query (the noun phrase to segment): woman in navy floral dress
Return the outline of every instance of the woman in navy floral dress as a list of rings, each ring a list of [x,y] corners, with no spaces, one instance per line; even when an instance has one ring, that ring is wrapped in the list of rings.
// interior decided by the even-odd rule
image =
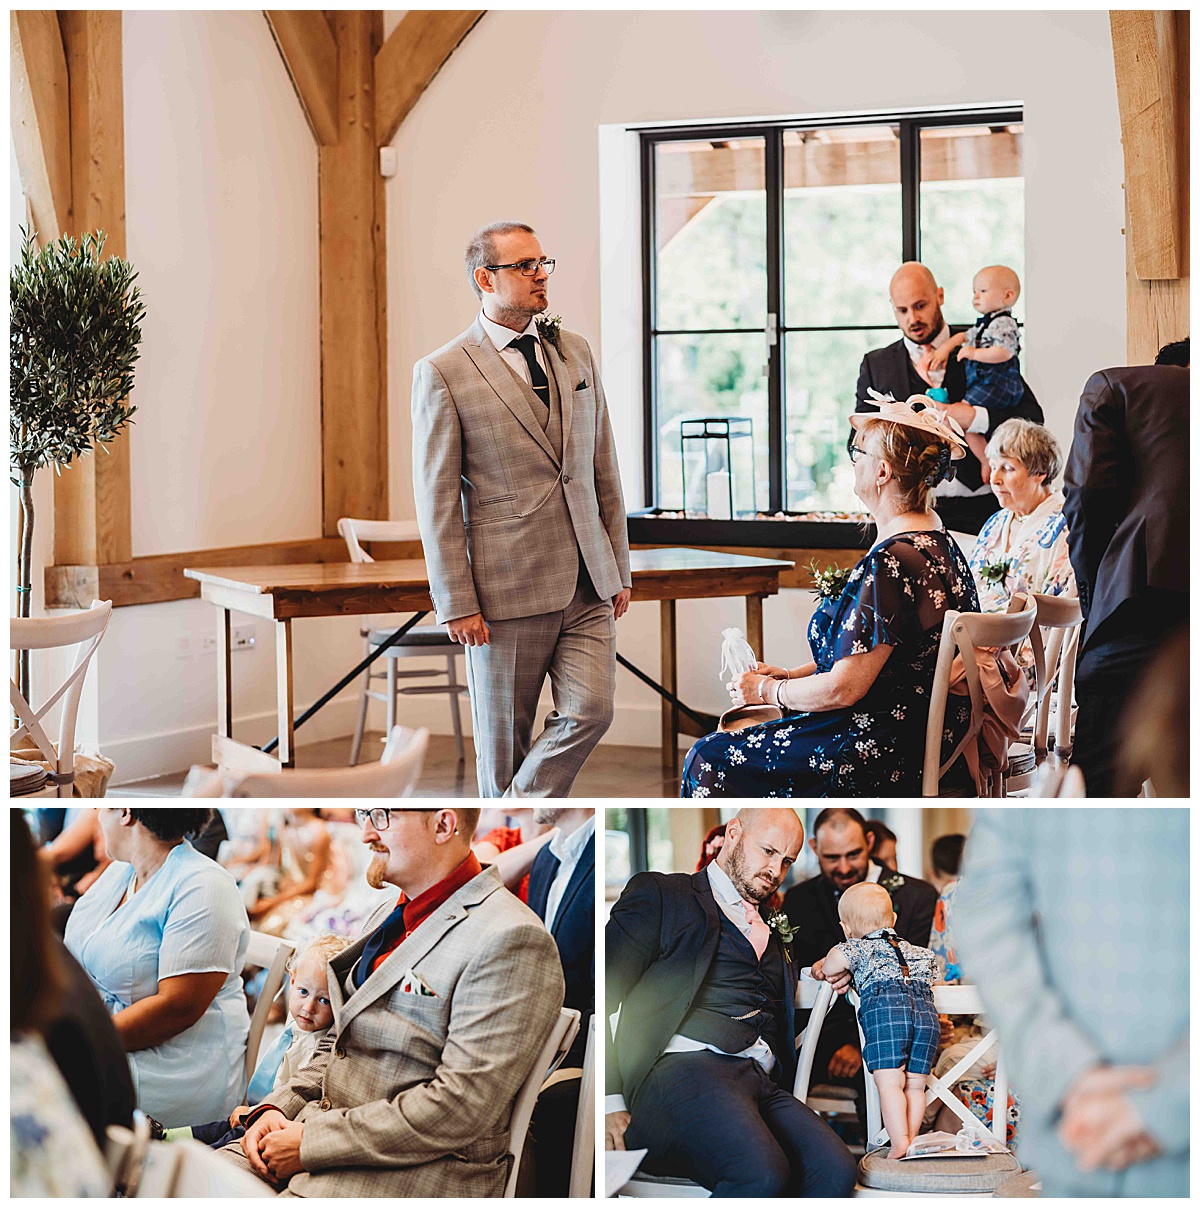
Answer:
[[[948,610],[978,612],[979,604],[971,570],[954,541],[940,529],[931,508],[933,486],[947,476],[951,461],[965,456],[966,444],[957,425],[919,395],[904,403],[882,402],[880,412],[857,414],[850,420],[857,430],[851,455],[855,462],[855,491],[874,516],[880,538],[854,569],[840,597],[822,599],[808,629],[814,662],[791,670],[763,665],[729,685],[735,704],[775,703],[785,710],[782,719],[732,733],[715,733],[700,740],[687,755],[681,795],[751,797],[903,796],[920,795],[927,716],[943,619]],[[968,698],[951,696],[947,706],[941,758],[948,758],[969,725]],[[959,768],[964,787],[970,783],[965,767]]]

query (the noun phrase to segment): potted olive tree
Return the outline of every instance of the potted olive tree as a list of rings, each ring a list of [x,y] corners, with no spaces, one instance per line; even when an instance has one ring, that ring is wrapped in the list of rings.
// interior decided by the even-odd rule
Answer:
[[[21,499],[21,529],[18,556],[18,616],[29,616],[34,515],[32,484],[35,471],[50,464],[58,469],[114,438],[136,410],[129,404],[145,312],[132,265],[116,257],[101,261],[105,233],[84,234],[79,242],[67,236],[38,250],[31,230],[21,229],[23,245],[19,262],[10,273],[10,470]],[[18,688],[29,698],[28,651],[21,654]]]

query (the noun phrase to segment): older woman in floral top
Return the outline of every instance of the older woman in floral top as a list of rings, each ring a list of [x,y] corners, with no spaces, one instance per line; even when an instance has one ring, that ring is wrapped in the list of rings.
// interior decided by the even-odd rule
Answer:
[[[988,519],[978,536],[969,561],[977,585],[982,612],[1004,612],[1014,592],[1029,591],[1050,595],[1077,594],[1068,552],[1066,524],[1062,513],[1064,494],[1051,486],[1063,466],[1062,451],[1049,429],[1024,419],[1009,419],[998,427],[987,445],[992,487],[1002,508]]]

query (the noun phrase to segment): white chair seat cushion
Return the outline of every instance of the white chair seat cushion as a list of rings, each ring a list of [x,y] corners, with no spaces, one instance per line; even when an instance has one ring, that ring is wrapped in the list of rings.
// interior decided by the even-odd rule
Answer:
[[[452,641],[444,625],[416,626],[393,645],[411,647],[415,646],[439,648],[447,648],[460,651],[464,649],[461,645]],[[371,645],[380,645],[393,633],[395,629],[371,629],[368,639]]]
[[[957,1193],[991,1193],[1006,1180],[1021,1172],[1021,1166],[1011,1154],[990,1154],[980,1157],[914,1159],[902,1161],[887,1158],[887,1147],[869,1153],[859,1161],[858,1182],[865,1188],[884,1191],[951,1195]]]

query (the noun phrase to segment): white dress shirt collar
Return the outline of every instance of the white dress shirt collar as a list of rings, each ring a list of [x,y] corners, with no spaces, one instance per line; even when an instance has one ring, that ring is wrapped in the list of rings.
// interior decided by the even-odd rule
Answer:
[[[742,904],[744,900],[733,884],[727,873],[713,860],[708,864],[707,869],[710,883],[714,896],[721,905],[737,908],[737,916],[739,920],[744,911]]]
[[[588,820],[569,834],[564,836],[560,829],[551,840],[549,846],[552,853],[562,864],[575,864],[595,829],[595,818],[594,813]]]
[[[513,341],[526,335],[538,336],[536,318],[532,316],[525,330],[519,332],[494,322],[486,316],[481,309],[480,320],[485,332],[497,351],[502,351]]]

